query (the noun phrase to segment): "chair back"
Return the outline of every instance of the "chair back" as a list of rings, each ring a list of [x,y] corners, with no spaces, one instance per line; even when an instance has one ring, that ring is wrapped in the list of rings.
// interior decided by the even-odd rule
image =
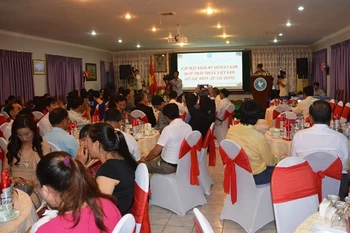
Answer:
[[[177,168],[175,176],[175,179],[181,182],[188,182],[193,185],[199,185],[198,174],[199,176],[199,171],[198,154],[201,148],[202,139],[201,134],[199,131],[196,130],[191,132],[188,136],[184,138],[179,153],[179,159]]]
[[[58,146],[53,143],[48,141],[49,146],[50,144],[51,152],[59,151],[62,151]]]
[[[215,166],[216,160],[216,155],[215,140],[214,131],[215,123],[212,123],[208,130],[204,139],[202,145],[201,153],[199,158],[199,162],[200,164],[202,160],[206,158],[208,150],[209,148],[209,166]]]
[[[44,115],[42,112],[38,111],[33,111],[32,113],[37,121],[39,121]]]
[[[282,104],[282,101],[280,99],[276,98],[272,100],[271,100],[269,104],[270,108],[272,106],[277,106]]]
[[[330,107],[331,105],[332,113],[335,107],[335,101],[336,100],[332,99],[329,101]]]
[[[113,230],[112,233],[133,233],[135,228],[135,219],[132,214],[127,214],[122,217]]]
[[[9,117],[7,116],[5,116],[5,112],[1,112],[3,113],[0,113],[0,125],[4,124],[5,123],[9,122]]]
[[[348,103],[350,102],[346,103],[344,107],[341,115],[341,119],[340,119],[342,123],[343,123],[348,120],[350,111],[350,103]]]
[[[4,138],[0,138],[0,147],[3,151],[7,151],[7,147],[8,143]]]
[[[131,116],[134,118],[142,120],[144,123],[148,123],[148,119],[145,113],[140,110],[134,110],[131,112]]]
[[[0,114],[6,117],[6,119],[10,118],[8,114],[6,113],[8,112],[6,112],[2,110],[1,109],[1,113]]]
[[[5,128],[11,123],[7,122],[2,124],[1,123],[0,130],[0,131],[4,133]]]
[[[316,152],[310,154],[303,157],[309,164],[314,172],[316,176],[316,180],[318,192],[319,201],[320,203],[325,196],[332,194],[336,194],[339,192],[340,182],[342,175],[342,163],[339,157],[329,153],[325,152]]]
[[[287,157],[277,164],[272,175],[271,183],[272,199],[274,208],[277,230],[277,232],[290,233],[294,232],[297,227],[311,215],[317,212],[318,208],[318,204],[317,190],[315,180],[315,175],[307,161],[298,157]]]
[[[294,125],[297,118],[297,115],[293,112],[285,111],[287,112],[284,112],[278,115],[278,117],[276,119],[275,127],[278,128],[280,128],[280,122],[283,116],[288,120]]]
[[[195,223],[195,227],[198,233],[214,233],[214,232],[210,224],[204,215],[196,208],[194,208],[193,211],[195,215],[194,220]]]
[[[142,233],[151,232],[149,216],[148,204],[149,188],[149,176],[147,167],[144,163],[140,163],[137,167],[135,174],[135,183],[134,200],[131,212],[131,214],[135,217],[136,225],[135,233],[139,233],[142,229]]]
[[[335,107],[333,114],[335,116],[338,118],[342,117],[341,116],[341,115],[343,108],[343,101],[339,101]]]
[[[280,105],[276,107],[273,111],[273,119],[276,119],[281,113],[291,111],[291,108],[287,105]]]

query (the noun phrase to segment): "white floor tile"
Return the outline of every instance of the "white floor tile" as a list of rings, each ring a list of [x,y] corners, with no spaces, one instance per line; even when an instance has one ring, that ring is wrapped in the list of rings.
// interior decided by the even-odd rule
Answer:
[[[168,222],[172,214],[170,213],[150,213],[149,216],[150,214],[150,219],[151,225],[158,225],[165,226]]]
[[[188,227],[172,226],[167,226],[163,231],[163,233],[191,233],[193,229],[193,227]]]
[[[163,230],[165,226],[155,225],[151,225],[151,232],[154,233],[162,233]]]
[[[201,211],[203,215],[211,214],[216,215],[220,215],[223,207],[223,205],[217,204],[210,205],[208,204],[203,206],[202,205]]]
[[[174,214],[170,217],[170,218],[167,224],[167,228],[169,226],[180,226],[193,227],[194,225],[194,215],[189,215],[181,216]]]
[[[171,211],[157,206],[152,205],[154,206],[151,206],[149,212],[152,213],[172,213]]]
[[[238,229],[243,229],[242,226],[235,222],[230,220],[225,219],[224,222],[224,229],[233,229],[231,228]]]

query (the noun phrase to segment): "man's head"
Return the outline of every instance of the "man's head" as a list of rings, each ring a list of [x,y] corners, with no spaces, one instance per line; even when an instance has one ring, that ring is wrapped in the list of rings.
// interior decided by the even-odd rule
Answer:
[[[174,77],[174,79],[178,79],[179,73],[179,71],[175,71],[173,75]]]
[[[229,95],[229,91],[227,89],[223,88],[224,89],[220,90],[220,98],[223,99],[228,97]]]
[[[114,108],[109,108],[111,109],[106,110],[104,118],[104,122],[108,123],[108,124],[112,125],[113,128],[118,128],[119,130],[121,121],[122,120],[120,111],[118,109]]]
[[[4,111],[8,114],[10,118],[14,120],[18,114],[23,108],[22,105],[13,100],[13,101],[9,103],[9,104],[5,106]]]
[[[317,91],[319,88],[319,84],[320,86],[319,82],[314,82],[313,86],[315,91]]]
[[[47,97],[45,100],[45,106],[48,111],[49,112],[50,112],[55,109],[59,107],[59,106],[57,101],[58,100],[53,97]]]
[[[95,90],[94,92],[93,90],[93,96],[95,100],[101,97],[101,96],[100,92]]]
[[[166,104],[163,108],[163,110],[162,112],[166,118],[169,123],[175,119],[179,117],[179,109],[177,105],[178,104],[172,103],[168,103],[170,104]]]
[[[259,118],[260,113],[261,109],[260,105],[255,101],[253,100],[248,100],[250,101],[245,101],[240,107],[240,112],[241,118],[240,123],[247,125],[255,125]]]
[[[262,65],[261,63],[257,65],[257,70],[260,71],[261,71],[263,67],[263,63]]]
[[[69,123],[70,119],[69,119],[67,110],[66,110],[62,108],[55,108],[57,109],[53,109],[49,114],[49,120],[52,126],[60,128],[66,131],[69,127]]]
[[[72,98],[71,101],[71,110],[72,108],[75,112],[82,113],[85,109],[83,105],[84,103],[84,99],[81,97],[75,97],[77,98]]]
[[[142,93],[138,94],[135,96],[135,105],[140,104],[145,104],[149,101],[148,100],[147,96]]]
[[[217,97],[215,96],[220,95],[220,90],[216,87],[214,87],[213,90],[214,97]]]
[[[286,72],[284,71],[280,71],[280,73],[282,77],[282,78],[286,78]]]
[[[303,93],[305,98],[309,96],[313,96],[313,94],[314,90],[312,86],[307,86],[303,88]]]
[[[177,97],[177,92],[175,91],[171,91],[169,94],[169,98],[171,99],[175,99],[176,101]]]
[[[115,102],[117,109],[121,112],[122,112],[126,109],[126,105],[127,101],[126,97],[122,95],[118,95],[116,98],[116,102]]]
[[[162,111],[165,105],[166,104],[164,100],[161,96],[157,95],[155,95],[152,99],[151,104],[152,102],[153,107],[159,111]]]
[[[129,90],[131,89],[126,89],[125,93],[127,98],[132,98],[133,96],[133,91]]]
[[[310,123],[315,124],[329,124],[330,120],[331,120],[332,110],[330,105],[328,102],[321,100],[317,100],[310,105],[309,109],[310,119]]]

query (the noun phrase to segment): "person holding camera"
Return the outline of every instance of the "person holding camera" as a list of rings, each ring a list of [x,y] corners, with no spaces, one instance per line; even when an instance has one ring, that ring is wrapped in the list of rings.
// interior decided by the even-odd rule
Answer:
[[[279,96],[280,94],[280,99],[284,100],[288,100],[289,96],[288,85],[288,79],[286,77],[286,73],[285,71],[281,71],[281,76],[278,77],[277,83],[279,87],[280,91]]]
[[[172,90],[177,92],[178,99],[181,99],[183,93],[182,88],[183,84],[182,86],[182,81],[179,77],[179,71],[175,71],[174,74],[174,79],[170,81],[169,82],[170,86],[171,84]]]
[[[135,89],[136,93],[141,93],[142,91],[142,83],[141,78],[139,74],[139,70],[138,69],[134,69],[133,72],[133,76],[136,83],[135,85]]]

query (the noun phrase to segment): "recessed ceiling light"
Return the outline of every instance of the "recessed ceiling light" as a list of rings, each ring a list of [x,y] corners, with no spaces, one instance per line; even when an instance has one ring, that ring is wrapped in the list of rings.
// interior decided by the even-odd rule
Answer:
[[[223,35],[224,40],[227,36],[224,32]]]
[[[219,22],[216,27],[217,28],[219,29],[222,28],[221,24]]]
[[[118,43],[122,43],[122,40],[120,39],[119,38]]]
[[[277,43],[278,42],[276,38],[272,41],[275,43]]]
[[[231,42],[227,40],[226,43],[227,44],[229,44]]]
[[[154,32],[158,31],[157,30],[154,26],[151,30]]]
[[[131,19],[133,17],[128,13],[123,17],[126,19]]]
[[[139,43],[136,47],[139,48],[141,47]]]
[[[289,20],[286,24],[287,27],[290,27],[291,25],[290,21]]]
[[[304,9],[304,7],[303,6],[299,6],[298,9],[299,11],[303,11]]]
[[[92,29],[91,35],[95,36],[97,33],[93,30]]]
[[[180,45],[181,47],[184,46],[184,43],[181,42]]]
[[[283,33],[279,33],[279,36],[283,36]]]
[[[204,11],[209,15],[210,15],[214,13],[215,12],[212,8],[208,8]]]

